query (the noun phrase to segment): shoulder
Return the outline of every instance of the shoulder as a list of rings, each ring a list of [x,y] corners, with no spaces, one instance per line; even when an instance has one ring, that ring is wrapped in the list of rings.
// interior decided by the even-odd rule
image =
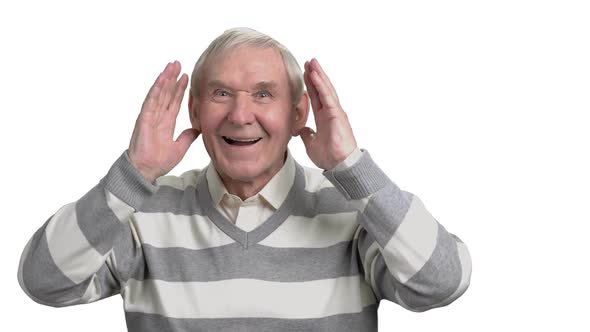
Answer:
[[[184,191],[188,186],[196,187],[197,180],[202,174],[204,177],[206,168],[201,169],[194,169],[188,170],[184,172],[179,175],[171,175],[171,174],[159,177],[156,181],[157,187],[171,187],[180,190]]]
[[[305,190],[308,192],[318,192],[325,188],[334,188],[334,186],[323,174],[323,170],[317,168],[300,165],[301,169],[303,170],[305,185]]]

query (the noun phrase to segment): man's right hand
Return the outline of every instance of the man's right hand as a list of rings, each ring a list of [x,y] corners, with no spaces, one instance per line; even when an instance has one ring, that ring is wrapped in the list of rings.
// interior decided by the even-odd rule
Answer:
[[[188,84],[188,76],[184,73],[177,82],[181,67],[179,61],[169,63],[158,77],[145,98],[141,111],[136,121],[129,147],[129,157],[136,168],[149,182],[154,183],[157,178],[166,174],[176,166],[182,159],[190,146],[200,134],[198,130],[191,128],[185,129],[174,142],[173,138],[176,120],[185,91]]]

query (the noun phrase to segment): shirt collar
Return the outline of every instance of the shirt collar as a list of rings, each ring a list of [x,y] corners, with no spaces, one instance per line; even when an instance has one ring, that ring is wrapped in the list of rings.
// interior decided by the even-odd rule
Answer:
[[[289,149],[287,149],[287,157],[282,167],[261,190],[258,194],[262,197],[277,210],[286,198],[294,182],[295,172],[295,165],[294,160]],[[209,191],[213,202],[217,207],[225,195],[230,195],[224,185],[222,181],[214,167],[212,162],[210,162],[206,171],[206,178],[208,183]]]

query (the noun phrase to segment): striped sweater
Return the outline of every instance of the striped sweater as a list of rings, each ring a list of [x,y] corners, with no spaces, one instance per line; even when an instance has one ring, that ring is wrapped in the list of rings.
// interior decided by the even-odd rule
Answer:
[[[204,170],[190,170],[178,176],[166,175],[150,184],[132,165],[126,149],[98,184],[78,200],[62,207],[45,222],[27,243],[21,256],[18,276],[21,287],[37,303],[59,307],[93,302],[117,294],[123,297],[127,329],[134,331],[377,331],[377,310],[381,299],[392,301],[412,311],[423,311],[449,304],[466,291],[471,273],[471,259],[466,246],[458,237],[450,233],[430,214],[416,195],[402,190],[384,174],[364,149],[359,160],[349,167],[339,171],[323,171],[295,164],[295,179],[287,197],[275,213],[256,229],[246,232],[231,223],[213,206]]]

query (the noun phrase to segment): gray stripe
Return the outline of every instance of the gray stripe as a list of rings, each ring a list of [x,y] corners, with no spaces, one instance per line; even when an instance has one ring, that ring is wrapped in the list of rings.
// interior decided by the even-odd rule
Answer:
[[[106,263],[101,266],[101,268],[96,272],[98,287],[99,291],[100,289],[100,294],[99,298],[95,301],[109,297],[120,293],[121,288],[120,284],[113,274]]]
[[[215,225],[235,241],[243,245],[245,249],[259,242],[265,238],[280,226],[293,211],[294,207],[298,206],[302,203],[297,200],[305,191],[305,169],[295,162],[295,175],[294,182],[285,200],[277,210],[266,220],[259,226],[250,232],[246,232],[236,226],[226,218],[214,207],[208,187],[207,179],[203,174],[206,174],[206,169],[202,174],[202,176],[198,177],[196,186],[199,203],[202,207],[207,215]]]
[[[104,186],[109,191],[122,200],[137,210],[145,199],[153,195],[157,188],[157,186],[147,181],[135,167],[129,158],[128,149],[126,149],[113,164],[105,176],[100,180],[100,184]]]
[[[358,249],[361,259],[363,259],[364,260],[366,253],[369,248],[375,241],[374,237],[363,228],[359,233],[358,242]]]
[[[348,202],[342,194],[335,188],[323,188],[317,192],[310,192],[303,190],[301,195],[297,197],[297,201],[293,208],[292,215],[312,218],[320,214],[340,213],[347,212],[352,212],[356,210],[354,206]]]
[[[101,255],[105,255],[112,248],[117,237],[128,225],[120,221],[108,205],[106,199],[104,189],[101,184],[98,184],[78,200],[75,207],[78,224],[82,232],[89,242]]]
[[[39,300],[45,303],[41,303],[58,307],[77,304],[83,301],[75,301],[83,296],[91,280],[90,276],[83,282],[77,285],[68,278],[59,268],[55,263],[50,254],[45,229],[49,220],[34,234],[31,243],[30,250],[23,264],[23,281],[27,289],[32,296],[36,297],[35,301]],[[105,298],[119,293],[120,287],[106,264],[103,264],[100,269],[96,272],[97,278],[97,288],[101,291],[99,299]]]
[[[145,267],[145,262],[143,252],[141,247],[137,247],[131,231],[131,227],[127,226],[122,231],[117,238],[113,248],[113,252],[116,262],[116,269],[113,273],[119,282],[123,283],[135,275],[142,272],[137,271],[143,271]]]
[[[238,242],[218,247],[197,250],[181,248],[157,248],[144,243],[143,252],[149,265],[148,269],[138,269],[133,278],[138,280],[155,279],[174,282],[183,281],[214,281],[237,278],[247,278],[283,282],[297,282],[336,278],[344,276],[353,276],[361,274],[359,269],[362,264],[356,249],[356,241],[348,241],[324,248],[273,248],[257,244],[252,245],[246,250]]]
[[[401,190],[395,185],[391,183],[370,198],[363,212],[359,217],[359,222],[370,234],[374,235],[376,240],[381,247],[384,248],[404,219],[405,216],[410,207],[413,195],[408,192]]]
[[[33,236],[29,252],[23,263],[23,283],[31,295],[36,297],[35,301],[39,300],[44,302],[49,305],[60,306],[60,303],[70,301],[81,297],[84,293],[88,282],[76,286],[59,268],[55,263],[50,254],[45,230],[50,218],[44,224]]]
[[[297,163],[295,163],[295,176],[294,183],[289,192],[285,200],[278,210],[258,227],[250,232],[246,232],[237,227],[223,216],[219,212],[213,205],[207,185],[206,177],[202,176],[197,179],[197,195],[201,205],[207,215],[220,229],[237,242],[241,243],[246,248],[261,241],[281,225],[289,215],[294,215],[312,217],[319,213],[356,211],[355,209],[334,190],[323,190],[318,193],[310,193],[305,190],[305,169]],[[202,173],[206,174],[206,170]]]
[[[360,199],[368,196],[378,191],[386,185],[391,182],[387,176],[377,165],[372,159],[367,150],[361,150],[362,154],[361,158],[348,168],[341,171],[324,171],[323,174],[327,178],[337,187],[347,199]]]
[[[289,319],[267,318],[220,318],[186,319],[170,318],[155,314],[147,314],[136,312],[126,312],[125,315],[128,331],[133,332],[159,332],[163,331],[172,332],[192,332],[205,331],[228,332],[273,332],[277,331],[290,332],[310,331],[367,332],[377,331],[378,325],[377,313],[379,304],[373,304],[366,307],[359,313],[340,314],[316,319]]]
[[[163,213],[161,212],[172,213],[178,215],[204,215],[203,209],[199,206],[195,186],[191,185],[187,186],[184,191],[171,186],[164,185],[160,185],[154,196],[146,199],[138,211],[148,213]],[[199,176],[201,176],[206,172],[202,172]]]
[[[395,302],[393,296],[395,288],[397,289],[401,300],[416,311],[422,311],[435,307],[437,304],[451,296],[459,286],[461,280],[462,270],[456,243],[451,235],[439,223],[439,228],[436,246],[432,255],[422,268],[404,284],[402,284],[394,278],[387,269],[382,256],[378,256],[375,268],[375,279],[380,291],[384,298]]]
[[[147,213],[171,213],[177,215],[205,215],[204,209],[199,206],[199,201],[197,195],[197,190],[194,185],[188,185],[183,191],[174,187],[164,185],[160,185],[155,195],[145,200],[139,211]],[[354,211],[354,207],[348,202],[336,188],[323,188],[317,192],[310,192],[301,190],[297,199],[297,203],[293,205],[292,215],[299,216],[303,216],[312,218],[319,214],[350,212]],[[207,170],[203,170],[197,179],[198,183],[202,183],[200,178]],[[303,189],[306,184],[302,183]]]

